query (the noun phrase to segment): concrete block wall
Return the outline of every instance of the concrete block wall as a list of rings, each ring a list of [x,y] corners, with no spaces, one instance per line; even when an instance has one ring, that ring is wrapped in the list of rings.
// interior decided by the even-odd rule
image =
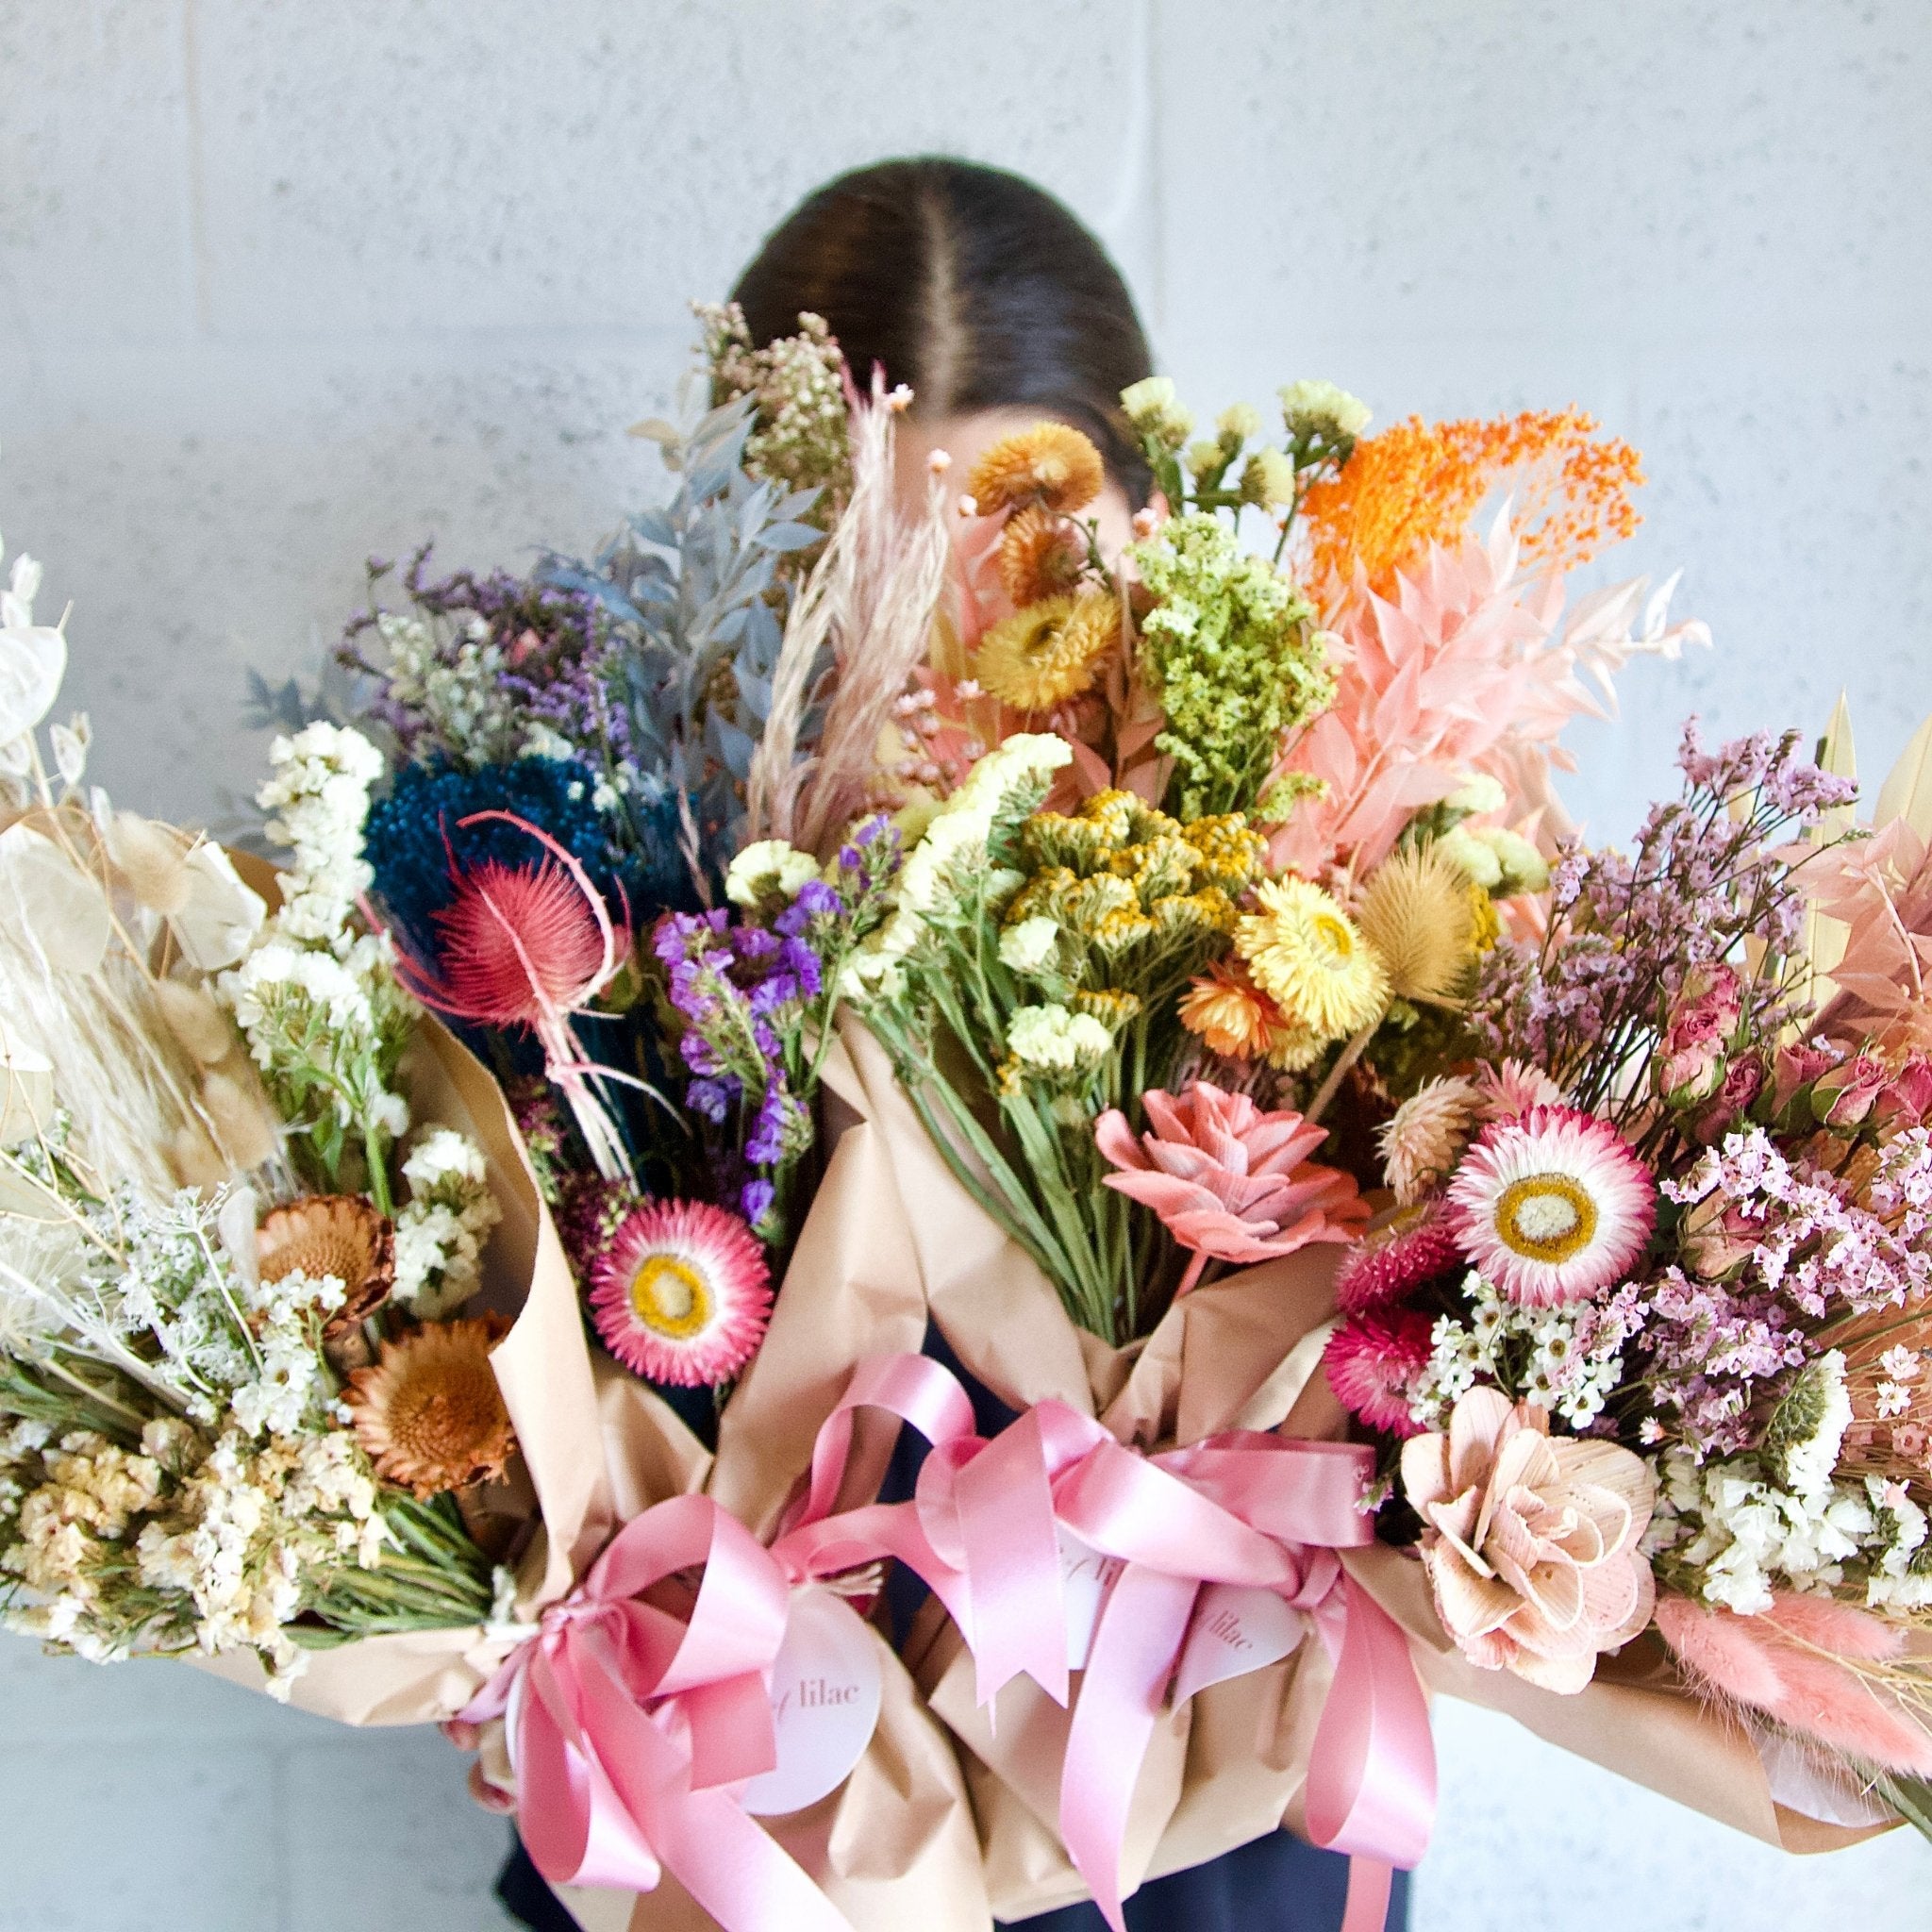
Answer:
[[[1609,837],[1667,782],[1677,722],[1694,708],[1718,730],[1823,723],[1840,685],[1850,690],[1866,769],[1882,771],[1932,696],[1932,14],[1920,0],[0,0],[0,531],[47,564],[46,609],[73,602],[70,700],[93,715],[97,775],[125,801],[195,819],[255,784],[261,746],[240,724],[242,671],[306,669],[358,603],[362,559],[434,535],[450,563],[516,562],[539,542],[582,546],[659,486],[655,455],[622,426],[668,406],[689,342],[685,300],[720,293],[767,226],[827,173],[886,153],[942,149],[1023,168],[1066,197],[1110,242],[1136,288],[1163,361],[1203,410],[1307,374],[1334,377],[1392,417],[1580,402],[1646,452],[1645,524],[1618,572],[1685,570],[1678,608],[1712,623],[1713,651],[1627,675],[1621,724],[1580,729],[1573,803]],[[343,1734],[167,1665],[100,1673],[0,1640],[0,1932],[302,1932],[328,1922],[430,1932],[496,1924],[484,1883],[501,1827],[466,1806],[458,1763],[433,1735]],[[1903,1834],[1829,1862],[1787,1860],[1542,1747],[1487,1714],[1442,1707],[1443,1824],[1417,1891],[1422,1932],[1919,1924],[1932,1857]]]

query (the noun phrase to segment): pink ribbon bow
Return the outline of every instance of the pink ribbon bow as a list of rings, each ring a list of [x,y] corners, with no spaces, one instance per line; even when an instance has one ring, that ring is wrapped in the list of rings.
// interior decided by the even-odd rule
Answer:
[[[537,1867],[549,1881],[648,1892],[667,1869],[727,1931],[851,1932],[847,1923],[806,1874],[738,1805],[738,1789],[776,1763],[769,1676],[789,1620],[789,1574],[746,1530],[708,1497],[679,1496],[652,1507],[619,1531],[570,1597],[543,1611],[539,1633],[520,1647],[461,1716],[472,1724],[508,1714],[520,1792],[520,1833]],[[700,1566],[704,1576],[686,1620],[644,1601],[641,1594],[675,1573]]]
[[[1345,1932],[1380,1932],[1393,1866],[1413,1867],[1425,1848],[1435,1806],[1435,1766],[1425,1702],[1400,1629],[1343,1569],[1337,1552],[1374,1541],[1359,1501],[1374,1466],[1368,1448],[1239,1431],[1151,1457],[1123,1447],[1095,1421],[1057,1401],[1042,1402],[989,1441],[974,1434],[970,1401],[949,1372],[924,1357],[892,1357],[863,1363],[819,1436],[800,1523],[774,1546],[780,1562],[830,1566],[890,1554],[908,1563],[945,1603],[974,1657],[980,1702],[1024,1674],[1063,1706],[1070,1700],[1066,1595],[1058,1534],[1063,1526],[1111,1562],[1071,1726],[1061,1779],[1060,1822],[1064,1844],[1115,1932],[1122,1932],[1121,1862],[1131,1797],[1148,1745],[1197,1620],[1227,1604],[1217,1589],[1264,1589],[1309,1619],[1335,1658],[1335,1678],[1312,1747],[1304,1811],[1313,1841],[1352,1855]],[[831,1513],[851,1441],[854,1410],[877,1406],[914,1424],[932,1443],[912,1503]]]

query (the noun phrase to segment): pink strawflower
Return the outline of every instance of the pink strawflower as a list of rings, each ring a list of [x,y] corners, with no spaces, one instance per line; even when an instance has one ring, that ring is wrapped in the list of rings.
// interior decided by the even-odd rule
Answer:
[[[635,1373],[658,1384],[691,1387],[721,1384],[735,1375],[755,1354],[764,1335],[773,1299],[765,1253],[741,1218],[709,1204],[682,1201],[646,1203],[625,1217],[591,1274],[590,1304],[595,1329],[614,1357]]]
[[[1520,1119],[1491,1123],[1466,1154],[1447,1190],[1448,1219],[1461,1249],[1486,1279],[1521,1305],[1542,1306],[1583,1299],[1618,1281],[1641,1257],[1655,1224],[1656,1190],[1652,1176],[1615,1127],[1593,1116],[1566,1107],[1538,1107]]]
[[[1371,1429],[1407,1439],[1423,1433],[1424,1425],[1413,1417],[1410,1396],[1431,1356],[1431,1318],[1417,1309],[1391,1308],[1351,1316],[1333,1331],[1324,1350],[1324,1368],[1332,1390],[1342,1405]]]
[[[1460,1257],[1452,1234],[1434,1202],[1402,1212],[1385,1227],[1364,1237],[1362,1243],[1352,1251],[1338,1274],[1335,1286],[1337,1306],[1345,1315],[1362,1314],[1397,1305],[1418,1287],[1458,1264]]]
[[[1196,1255],[1179,1291],[1191,1287],[1209,1257],[1246,1265],[1290,1254],[1312,1242],[1348,1242],[1367,1222],[1369,1211],[1350,1175],[1307,1159],[1327,1134],[1293,1111],[1262,1112],[1250,1098],[1196,1080],[1179,1096],[1150,1089],[1141,1099],[1152,1131],[1136,1139],[1123,1112],[1109,1109],[1095,1124],[1096,1143],[1104,1157],[1122,1172],[1107,1175],[1105,1183],[1154,1210],[1178,1244]]]

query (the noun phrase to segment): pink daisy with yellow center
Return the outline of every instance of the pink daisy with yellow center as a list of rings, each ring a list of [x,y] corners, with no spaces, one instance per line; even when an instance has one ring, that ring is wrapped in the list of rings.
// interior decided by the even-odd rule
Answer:
[[[1656,1219],[1656,1190],[1652,1175],[1614,1126],[1567,1106],[1534,1106],[1521,1116],[1488,1125],[1463,1158],[1446,1191],[1447,1220],[1460,1248],[1484,1277],[1520,1305],[1549,1306],[1585,1298],[1621,1280],[1645,1251]]]
[[[613,1356],[635,1373],[658,1384],[690,1387],[717,1385],[735,1375],[757,1351],[767,1326],[772,1301],[769,1270],[762,1247],[741,1218],[709,1204],[681,1201],[645,1203],[626,1215],[593,1269],[589,1305],[597,1332]]]

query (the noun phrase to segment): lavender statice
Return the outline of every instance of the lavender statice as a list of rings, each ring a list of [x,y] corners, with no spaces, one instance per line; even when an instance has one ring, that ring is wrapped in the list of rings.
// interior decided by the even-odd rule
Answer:
[[[1795,734],[1753,736],[1706,752],[1693,719],[1685,728],[1678,762],[1686,782],[1682,797],[1655,807],[1643,824],[1635,855],[1567,848],[1552,871],[1551,928],[1541,942],[1505,942],[1491,953],[1472,1014],[1479,1041],[1493,1058],[1523,1058],[1548,1070],[1576,1104],[1627,1126],[1648,1107],[1647,1072],[1692,974],[1742,957],[1749,940],[1756,962],[1740,979],[1736,1030],[1741,1039],[1772,1040],[1789,1018],[1802,971],[1803,898],[1789,848],[1830,811],[1850,802],[1855,790],[1801,757]]]

